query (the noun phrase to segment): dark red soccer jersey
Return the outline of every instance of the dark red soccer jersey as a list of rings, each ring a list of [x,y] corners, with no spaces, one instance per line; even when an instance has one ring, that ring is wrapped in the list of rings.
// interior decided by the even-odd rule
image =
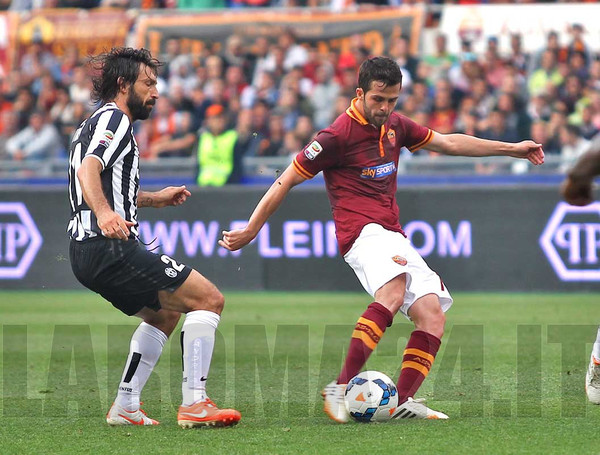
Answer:
[[[356,98],[345,113],[341,115],[326,129],[319,132],[313,141],[306,146],[295,158],[293,163],[296,171],[302,176],[308,179],[323,171],[327,191],[332,209],[339,249],[342,255],[349,250],[364,226],[370,223],[376,223],[389,230],[402,232],[399,220],[399,211],[395,196],[397,185],[397,167],[401,147],[406,147],[411,151],[415,151],[430,142],[434,134],[432,130],[419,125],[407,118],[394,112],[383,126],[379,129],[368,123],[355,107]]]

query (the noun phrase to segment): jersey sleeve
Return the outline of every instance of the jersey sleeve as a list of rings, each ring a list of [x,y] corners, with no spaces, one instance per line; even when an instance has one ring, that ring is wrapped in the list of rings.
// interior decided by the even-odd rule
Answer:
[[[434,134],[433,130],[418,124],[406,117],[401,116],[401,121],[405,134],[404,142],[403,144],[410,152],[414,152],[428,144],[432,139]]]
[[[104,112],[100,115],[84,157],[91,156],[100,160],[104,168],[113,166],[122,150],[121,144],[130,126],[129,118],[122,112],[118,110],[109,110]]]
[[[339,161],[339,157],[336,136],[331,130],[323,130],[316,135],[315,138],[298,153],[293,162],[296,172],[307,179],[311,179],[322,170],[336,165]]]

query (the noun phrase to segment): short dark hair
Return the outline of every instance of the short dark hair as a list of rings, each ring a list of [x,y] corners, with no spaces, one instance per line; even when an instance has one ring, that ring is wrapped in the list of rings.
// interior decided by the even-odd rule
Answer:
[[[122,77],[125,84],[132,85],[135,83],[138,77],[141,63],[149,68],[156,74],[162,63],[153,57],[147,49],[136,49],[128,47],[116,47],[105,53],[90,58],[89,63],[93,72],[92,79],[93,85],[92,100],[104,103],[112,101],[117,96],[119,88],[118,78]]]
[[[365,93],[371,89],[371,83],[374,81],[384,82],[385,86],[390,86],[402,83],[402,74],[400,68],[396,62],[390,58],[386,57],[374,57],[366,60],[360,65],[358,80],[358,85]]]

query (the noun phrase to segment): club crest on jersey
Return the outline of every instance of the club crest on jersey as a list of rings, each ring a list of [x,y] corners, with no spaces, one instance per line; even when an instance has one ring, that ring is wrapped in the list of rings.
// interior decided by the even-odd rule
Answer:
[[[392,260],[396,263],[402,266],[403,266],[407,265],[407,261],[404,257],[397,255],[396,255],[392,257]]]
[[[396,140],[395,130],[391,129],[387,132],[387,136],[389,141],[392,146],[395,146]]]
[[[394,162],[389,162],[384,164],[376,166],[363,168],[361,172],[361,178],[368,179],[378,179],[386,177],[392,174],[396,171],[396,166]]]
[[[317,140],[313,141],[305,148],[304,153],[306,157],[310,160],[314,160],[316,157],[323,149],[321,145]]]
[[[114,138],[114,135],[112,131],[107,130],[103,133],[103,137],[99,140],[99,144],[105,147],[105,148],[109,148],[108,147]]]

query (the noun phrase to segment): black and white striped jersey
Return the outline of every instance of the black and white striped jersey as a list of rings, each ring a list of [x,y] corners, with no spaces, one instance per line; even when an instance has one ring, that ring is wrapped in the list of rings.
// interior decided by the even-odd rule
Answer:
[[[109,204],[116,213],[126,220],[137,223],[137,197],[139,186],[139,151],[129,119],[114,103],[106,103],[81,124],[74,134],[70,148],[69,171],[69,195],[71,210],[71,218],[68,225],[67,231],[72,239],[79,241],[102,235],[97,223],[96,217],[84,200],[81,186],[77,177],[77,173],[84,159],[97,159],[102,163],[101,182],[104,194]],[[130,229],[133,236],[138,236],[137,224]]]

